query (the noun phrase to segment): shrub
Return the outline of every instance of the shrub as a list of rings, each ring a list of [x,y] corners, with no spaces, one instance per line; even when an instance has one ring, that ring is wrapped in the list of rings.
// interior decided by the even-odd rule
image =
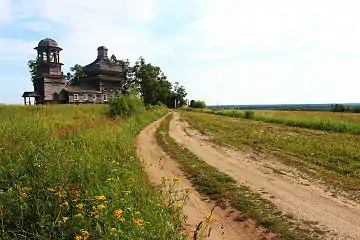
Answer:
[[[335,104],[332,109],[333,112],[345,112],[346,109],[344,105],[342,104]]]
[[[206,108],[206,103],[203,101],[199,100],[195,101],[196,100],[191,100],[190,103],[190,107],[193,108]]]
[[[125,118],[129,117],[136,113],[138,113],[144,110],[144,105],[142,100],[135,94],[129,93],[131,94],[122,95],[124,94],[119,94],[116,98],[112,98],[109,102],[109,107],[108,112],[111,117],[119,116]]]
[[[244,118],[249,119],[253,118],[255,114],[253,111],[245,111]]]

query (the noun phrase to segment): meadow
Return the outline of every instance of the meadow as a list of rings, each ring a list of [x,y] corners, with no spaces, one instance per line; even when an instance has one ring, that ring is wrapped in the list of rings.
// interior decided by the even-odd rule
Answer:
[[[38,106],[0,106],[0,239],[7,239],[141,239],[184,239],[181,224],[181,214],[163,202],[163,191],[161,187],[153,188],[149,183],[135,155],[134,136],[145,126],[166,113],[166,109],[158,108],[144,111],[125,119],[108,117],[104,105],[63,105],[50,107]]]
[[[203,112],[218,115],[249,119],[271,123],[274,123],[288,126],[305,128],[317,130],[321,130],[333,132],[348,133],[360,135],[360,114],[354,113],[342,113],[321,111],[290,111],[268,110],[259,110],[249,111],[229,109],[197,109],[185,108],[185,110]]]
[[[212,136],[212,140],[221,145],[229,145],[241,149],[248,149],[261,152],[277,158],[287,164],[290,164],[331,185],[337,189],[346,191],[353,198],[360,200],[360,136],[347,133],[341,133],[322,131],[296,127],[292,127],[281,124],[275,124],[251,119],[237,118],[225,116],[220,116],[198,112],[183,111],[181,116],[195,128],[206,134]]]

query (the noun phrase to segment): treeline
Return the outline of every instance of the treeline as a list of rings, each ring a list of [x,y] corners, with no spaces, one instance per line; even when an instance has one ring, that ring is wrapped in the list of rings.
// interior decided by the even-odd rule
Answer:
[[[332,111],[335,112],[347,112],[360,113],[360,106],[356,106],[352,107],[346,106],[342,104],[334,104],[333,108],[332,106]]]

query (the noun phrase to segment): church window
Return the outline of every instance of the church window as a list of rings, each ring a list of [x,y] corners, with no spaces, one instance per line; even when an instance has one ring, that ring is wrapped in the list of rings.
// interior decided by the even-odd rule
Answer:
[[[74,100],[78,100],[78,94],[74,94]]]
[[[85,93],[83,99],[86,100],[88,100],[88,95],[86,94]]]

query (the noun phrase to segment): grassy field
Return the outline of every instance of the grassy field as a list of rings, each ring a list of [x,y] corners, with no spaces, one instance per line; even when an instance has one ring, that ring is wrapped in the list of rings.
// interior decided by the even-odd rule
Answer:
[[[200,111],[217,115],[229,116],[233,117],[249,119],[271,123],[274,123],[288,126],[299,127],[317,130],[321,130],[333,132],[348,133],[360,135],[360,114],[352,113],[343,113],[307,111],[265,111],[261,110],[251,111],[224,109],[205,109],[201,110],[188,108],[187,110],[199,112]]]
[[[169,122],[173,116],[168,116],[160,126],[157,132],[157,140],[160,146],[174,159],[179,162],[182,169],[199,192],[207,196],[211,199],[217,202],[220,206],[229,204],[236,209],[240,211],[242,215],[238,220],[241,221],[249,219],[255,220],[257,224],[267,229],[276,234],[281,239],[303,240],[310,239],[316,239],[322,236],[319,230],[317,229],[300,228],[298,224],[293,222],[292,218],[279,212],[269,201],[262,199],[260,195],[253,193],[247,186],[238,186],[233,178],[219,171],[201,160],[187,149],[180,146],[169,136]],[[200,113],[186,113],[191,115]]]
[[[183,111],[182,115],[192,126],[201,131],[212,136],[214,141],[220,144],[227,144],[241,149],[248,148],[266,153],[271,153],[286,163],[295,166],[332,185],[340,190],[344,190],[350,194],[353,198],[360,200],[360,136],[351,134],[328,132],[268,123],[249,119],[236,118],[195,112]]]
[[[0,106],[0,239],[155,239],[183,239],[180,213],[171,211],[163,203],[161,189],[157,190],[150,186],[135,154],[134,137],[142,128],[165,113],[165,109],[155,109],[143,112],[125,120],[118,119],[114,120],[106,117],[104,105],[87,105],[77,106],[63,105],[65,106],[44,107],[34,106],[28,107]]]

